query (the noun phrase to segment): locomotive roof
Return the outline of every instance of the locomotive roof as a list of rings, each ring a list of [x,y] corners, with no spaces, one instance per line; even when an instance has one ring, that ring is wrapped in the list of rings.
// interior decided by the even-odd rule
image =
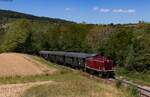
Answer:
[[[40,51],[40,54],[51,54],[58,55],[71,57],[84,58],[93,57],[97,55],[98,54],[91,54],[83,53],[69,52],[55,51]]]

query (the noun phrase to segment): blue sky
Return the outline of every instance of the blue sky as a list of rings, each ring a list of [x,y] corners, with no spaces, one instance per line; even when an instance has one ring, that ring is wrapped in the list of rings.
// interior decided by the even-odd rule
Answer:
[[[134,23],[140,21],[138,20],[143,20],[147,22],[150,22],[150,0],[13,0],[12,2],[8,0],[0,0],[0,9],[12,10],[31,14],[40,16],[44,16],[48,17],[65,19],[78,22],[82,22],[84,21],[88,23],[96,23],[100,24],[115,23]]]

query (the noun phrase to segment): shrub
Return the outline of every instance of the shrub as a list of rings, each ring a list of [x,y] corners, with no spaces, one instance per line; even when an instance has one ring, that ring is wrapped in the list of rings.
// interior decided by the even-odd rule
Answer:
[[[119,80],[117,80],[116,85],[117,88],[120,88],[122,86],[122,82]]]
[[[130,86],[127,88],[128,90],[131,94],[132,95],[134,96],[132,97],[140,97],[140,91],[138,90],[139,89],[133,86]]]

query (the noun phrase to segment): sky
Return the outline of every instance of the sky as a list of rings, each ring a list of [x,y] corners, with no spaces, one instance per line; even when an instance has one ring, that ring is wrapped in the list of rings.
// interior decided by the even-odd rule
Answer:
[[[27,13],[39,16],[43,16],[47,17],[64,19],[73,21],[78,22],[94,23],[98,24],[121,23],[136,23],[141,20],[146,22],[150,22],[150,0],[0,0],[0,9],[11,10],[20,12]]]

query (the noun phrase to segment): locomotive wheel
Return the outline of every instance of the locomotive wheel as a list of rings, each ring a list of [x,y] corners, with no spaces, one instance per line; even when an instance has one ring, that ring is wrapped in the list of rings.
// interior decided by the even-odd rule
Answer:
[[[103,72],[102,74],[102,78],[109,78],[109,73],[107,72]]]
[[[114,72],[110,72],[109,74],[109,78],[115,78],[115,73]]]
[[[94,71],[89,69],[89,73],[93,75],[96,73]]]
[[[102,73],[102,78],[114,78],[115,77],[114,74],[115,76],[114,72],[106,72]]]
[[[107,77],[105,76],[107,75],[103,72],[101,76],[103,78]]]

